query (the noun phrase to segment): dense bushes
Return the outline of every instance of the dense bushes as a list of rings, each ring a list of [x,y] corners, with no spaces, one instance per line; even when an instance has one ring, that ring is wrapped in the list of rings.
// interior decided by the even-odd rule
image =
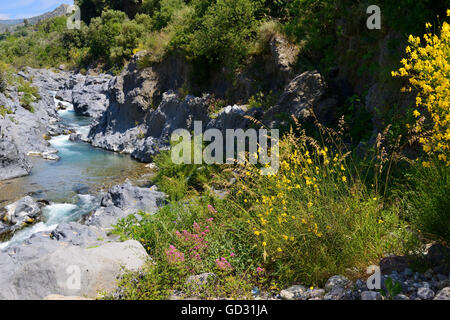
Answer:
[[[203,15],[201,11],[201,3],[197,4],[195,14],[192,18],[192,26],[185,31],[187,38],[186,48],[190,56],[203,58],[214,66],[227,65],[236,67],[247,54],[258,24],[255,18],[255,13],[258,9],[258,2],[247,0],[218,0],[206,9]]]
[[[87,38],[87,42],[90,54],[93,59],[99,59],[103,60],[110,65],[123,65],[125,60],[130,58],[133,54],[133,50],[138,46],[138,42],[144,30],[143,26],[138,24],[134,21],[130,21],[124,13],[120,11],[107,10],[102,13],[101,17],[93,18],[90,24]]]

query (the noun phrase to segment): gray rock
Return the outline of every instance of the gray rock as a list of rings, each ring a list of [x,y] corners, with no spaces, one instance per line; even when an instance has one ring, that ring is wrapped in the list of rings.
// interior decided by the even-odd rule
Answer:
[[[336,286],[334,287],[333,287],[331,291],[330,291],[324,296],[324,300],[349,300],[353,299],[353,294],[352,290],[347,290],[342,287]]]
[[[379,264],[380,266],[380,271],[384,274],[392,274],[393,271],[401,272],[406,269],[408,265],[405,257],[399,256],[393,256],[389,257],[386,257],[381,260]]]
[[[202,273],[202,274],[190,276],[186,281],[186,284],[194,288],[198,288],[206,286],[206,285],[214,283],[217,277],[216,274],[212,273]]]
[[[143,188],[134,186],[128,181],[123,184],[111,188],[101,201],[101,205],[105,207],[112,206],[118,207],[118,208],[130,211],[136,211],[140,210],[152,213],[162,204],[165,197],[165,194],[156,190],[151,188]]]
[[[106,232],[102,230],[93,226],[89,226],[80,224],[76,222],[70,222],[68,223],[62,223],[58,225],[56,229],[51,232],[50,237],[53,239],[72,245],[84,247],[89,247],[99,245],[103,243],[107,238]]]
[[[308,289],[308,291],[306,293],[306,297],[311,300],[314,299],[322,299],[325,295],[325,290],[323,289],[319,289],[316,288],[312,289]]]
[[[431,289],[426,287],[423,287],[418,289],[417,294],[418,297],[424,300],[430,300],[434,298],[435,294]]]
[[[413,271],[409,268],[405,268],[403,272],[405,276],[409,277],[413,276]]]
[[[264,119],[268,119],[270,127],[276,127],[281,124],[279,120],[273,120],[273,115],[283,113],[295,117],[301,121],[309,119],[311,115],[310,109],[321,119],[329,122],[334,116],[337,99],[330,98],[326,98],[327,88],[324,78],[316,71],[308,71],[297,76],[289,82],[276,105],[268,109],[264,115]]]
[[[136,214],[141,211],[151,214],[156,212],[165,202],[166,195],[164,193],[157,191],[155,187],[149,188],[143,188],[134,186],[128,181],[125,183],[111,188],[101,201],[101,207],[95,211],[91,217],[89,217],[86,223],[100,228],[107,229],[111,228],[112,225],[116,224],[118,220],[126,217],[131,214]]]
[[[380,293],[379,292],[371,291],[363,291],[361,294],[361,300],[382,300],[382,297]]]
[[[426,257],[428,263],[434,266],[434,272],[439,273],[446,274],[450,272],[450,249],[440,244],[433,244],[428,250]]]
[[[6,180],[19,177],[24,176],[29,174],[31,170],[31,164],[28,159],[25,153],[21,150],[19,150],[12,137],[3,132],[3,128],[0,120],[0,137],[1,135],[0,144],[0,180]]]
[[[333,289],[337,287],[341,288],[345,288],[350,284],[350,280],[345,277],[341,275],[335,275],[337,276],[333,276],[328,279],[325,285],[325,290],[328,292],[332,291]]]
[[[306,300],[307,298],[306,293],[308,289],[304,286],[300,285],[295,285],[281,291],[280,294],[281,298],[285,300]]]
[[[438,292],[434,298],[434,300],[450,300],[450,287],[446,287],[444,288]]]
[[[27,196],[9,205],[4,208],[5,212],[2,216],[0,213],[1,220],[4,222],[0,226],[0,238],[6,240],[16,232],[19,230],[40,220],[41,209],[41,205],[29,196]]]
[[[18,248],[18,255],[11,255],[0,251],[0,266],[2,270],[0,277],[0,299],[42,299],[51,294],[84,296],[95,298],[99,291],[113,291],[116,287],[116,278],[126,270],[137,270],[142,267],[148,257],[144,248],[136,241],[132,240],[121,243],[106,243],[100,246],[91,248],[83,248],[79,246],[73,246],[52,240],[47,240],[45,249],[34,247],[42,243],[32,243],[32,248],[28,247],[25,255],[20,251],[26,247]],[[48,248],[49,241],[53,243],[53,249]]]
[[[97,118],[105,111],[109,104],[109,84],[113,77],[105,74],[99,74],[101,75],[93,76],[89,75],[85,77],[84,81],[77,83],[72,90],[72,101],[76,114]]]

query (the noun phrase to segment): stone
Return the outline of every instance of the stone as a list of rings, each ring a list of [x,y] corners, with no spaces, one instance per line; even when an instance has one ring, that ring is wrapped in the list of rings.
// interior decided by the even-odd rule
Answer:
[[[405,268],[403,273],[404,273],[405,276],[409,277],[413,276],[413,271],[409,268]]]
[[[438,292],[434,298],[434,300],[450,300],[450,287],[446,287],[444,288]]]
[[[330,277],[327,281],[325,285],[325,289],[327,292],[332,291],[332,289],[336,287],[345,288],[350,284],[350,280],[345,277],[341,275],[335,275],[337,276]]]
[[[97,118],[105,111],[109,104],[109,84],[113,77],[106,74],[100,74],[95,76],[89,75],[84,78],[84,80],[77,83],[72,90],[72,101],[74,110],[77,114],[94,118]]]
[[[288,83],[280,97],[276,105],[267,110],[264,115],[264,119],[270,120],[269,127],[276,127],[280,125],[280,121],[276,120],[273,120],[273,115],[276,114],[284,113],[290,116],[292,115],[300,121],[308,120],[312,115],[310,110],[317,111],[324,108],[319,107],[325,99],[327,88],[325,81],[321,74],[316,71],[307,71],[297,76]],[[328,104],[326,110],[321,110],[322,114],[332,113],[336,105]]]
[[[384,274],[392,274],[393,271],[401,272],[405,270],[408,266],[406,258],[402,256],[392,256],[390,257],[386,257],[381,260],[379,264],[381,273]]]
[[[423,300],[430,300],[434,298],[435,294],[430,288],[422,287],[418,289],[417,294],[418,297]]]
[[[10,248],[8,252],[0,252],[0,265],[2,272],[0,276],[0,299],[14,300],[43,299],[49,295],[54,294],[65,296],[84,296],[95,299],[100,291],[110,292],[116,289],[116,279],[126,270],[139,270],[149,258],[145,250],[139,242],[132,240],[121,242],[105,243],[99,246],[85,248],[38,236],[24,244],[14,248]]]
[[[6,240],[10,237],[16,232],[27,226],[40,220],[41,212],[41,204],[37,202],[29,196],[27,196],[13,203],[8,205],[4,208],[5,212],[2,216],[0,213],[0,217],[2,221],[3,221],[0,226],[0,239]]]
[[[203,287],[209,284],[213,284],[217,278],[216,274],[212,273],[203,273],[201,274],[189,276],[187,280],[186,279],[186,284],[198,289],[198,288]]]
[[[324,296],[324,300],[351,300],[353,297],[352,290],[346,290],[342,287],[336,286]]]
[[[111,188],[106,195],[102,198],[101,203],[102,207],[114,206],[124,210],[133,211],[142,210],[151,213],[156,211],[164,202],[165,194],[150,188],[143,188],[134,186],[128,181],[123,184]]]
[[[375,291],[363,291],[361,294],[361,300],[382,300],[382,297],[380,293]]]
[[[304,286],[300,285],[295,285],[281,291],[280,294],[281,298],[285,300],[306,300],[306,293],[308,289]]]
[[[308,292],[307,290],[306,294],[309,300],[316,299],[321,299],[323,298],[325,294],[325,290],[323,289],[319,289],[315,288],[313,289],[308,289]]]

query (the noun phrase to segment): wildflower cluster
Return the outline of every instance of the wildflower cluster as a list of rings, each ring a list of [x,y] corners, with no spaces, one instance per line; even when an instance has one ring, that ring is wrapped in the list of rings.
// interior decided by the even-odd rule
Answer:
[[[449,155],[450,149],[450,129],[449,125],[450,121],[450,24],[444,21],[439,35],[431,33],[430,28],[433,26],[429,23],[425,24],[429,32],[423,36],[423,40],[419,37],[409,36],[409,45],[406,49],[407,57],[402,60],[403,67],[391,74],[394,76],[407,77],[409,80],[409,87],[401,90],[410,92],[414,90],[417,92],[416,103],[416,108],[413,112],[414,117],[418,119],[415,128],[415,132],[420,134],[420,142],[424,150],[427,154],[436,156],[448,166],[450,163]],[[423,110],[427,112],[433,126],[429,128],[421,128],[424,121],[421,112]],[[424,160],[423,164],[426,168],[430,166],[430,162]],[[447,16],[450,16],[450,10],[447,10]]]
[[[280,272],[287,277],[292,273],[293,277],[306,279],[310,281],[322,277],[317,274],[317,265],[324,265],[324,269],[331,270],[332,266],[326,264],[336,260],[336,255],[342,254],[343,265],[351,261],[361,260],[360,254],[375,255],[379,248],[371,252],[362,246],[362,238],[374,242],[374,248],[382,243],[379,236],[392,226],[393,219],[385,216],[377,196],[371,194],[357,178],[344,145],[320,143],[303,133],[299,135],[292,133],[285,136],[280,142],[280,168],[276,175],[260,176],[258,167],[250,164],[243,168],[233,193],[234,201],[239,204],[247,218],[246,222],[253,234],[256,244],[262,255],[262,260],[267,269],[282,268]]]
[[[184,254],[178,250],[177,250],[175,246],[171,245],[170,246],[169,248],[166,252],[166,257],[168,262],[172,264],[177,264],[185,261]]]
[[[194,222],[192,228],[192,232],[187,230],[175,231],[175,233],[179,249],[172,245],[171,244],[166,254],[168,263],[176,263],[185,261],[185,254],[188,259],[191,268],[194,261],[202,261],[203,257],[208,253],[209,244],[206,238],[211,231],[211,227],[213,223],[214,218],[209,218],[203,223]]]

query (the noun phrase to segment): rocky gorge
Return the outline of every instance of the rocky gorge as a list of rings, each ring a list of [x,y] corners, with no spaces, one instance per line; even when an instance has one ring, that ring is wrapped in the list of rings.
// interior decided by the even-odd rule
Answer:
[[[293,114],[299,119],[308,119],[312,108],[317,116],[326,121],[335,117],[334,109],[343,98],[342,90],[332,90],[333,86],[326,83],[324,78],[318,71],[308,71],[295,74],[290,67],[289,54],[283,54],[276,46],[285,44],[281,41],[274,41],[272,53],[276,73],[281,74],[284,89],[275,104],[266,108],[250,108],[246,105],[228,105],[213,113],[209,109],[211,93],[199,97],[180,94],[185,65],[178,63],[170,63],[142,69],[138,67],[139,54],[135,56],[119,76],[91,72],[86,75],[62,70],[48,70],[27,68],[18,74],[38,88],[40,99],[33,103],[33,113],[20,105],[20,93],[14,88],[0,94],[0,104],[10,107],[10,114],[0,117],[0,182],[33,174],[33,158],[38,157],[55,162],[59,161],[58,149],[51,142],[51,138],[62,137],[77,143],[128,155],[141,162],[150,163],[155,155],[168,148],[171,132],[180,128],[192,130],[194,121],[202,121],[204,128],[216,128],[220,130],[250,127],[253,123],[250,118],[259,120],[271,127],[279,127],[285,121],[272,115],[277,114]],[[141,210],[151,214],[165,204],[166,196],[154,186],[137,186],[127,181],[95,195],[90,208],[79,217],[51,225],[47,230],[35,232],[19,242],[12,242],[0,248],[0,299],[42,299],[52,295],[94,297],[103,292],[115,292],[117,279],[125,269],[138,270],[151,260],[141,244],[133,240],[121,242],[109,233],[118,220]],[[450,269],[441,263],[449,252],[439,248],[439,258],[432,258],[436,247],[429,249],[425,257],[434,261],[433,268],[423,274],[413,274],[405,262],[382,270],[383,274],[401,282],[402,290],[394,299],[449,299]],[[349,299],[378,300],[383,299],[380,293],[368,290],[363,279],[352,281],[339,275],[329,279],[323,290],[298,285],[285,289],[275,296],[262,293],[255,287],[255,299],[285,299],[292,300],[321,299],[334,300]],[[27,195],[18,199],[3,199],[6,204],[0,211],[0,239],[9,240],[18,232],[46,219],[43,211],[55,202]],[[64,127],[59,111],[72,107],[77,115],[87,117],[88,125],[79,131]],[[79,286],[70,285],[74,274],[79,276]],[[86,196],[87,194],[77,190],[77,195]],[[389,263],[389,256],[380,265]]]

